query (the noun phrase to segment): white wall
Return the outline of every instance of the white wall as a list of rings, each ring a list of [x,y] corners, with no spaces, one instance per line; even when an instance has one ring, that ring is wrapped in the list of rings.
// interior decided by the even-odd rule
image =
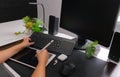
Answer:
[[[41,3],[44,5],[45,9],[45,24],[48,28],[49,19],[49,15],[53,15],[57,17],[60,17],[61,5],[62,0],[37,0],[38,4],[39,4],[38,7],[38,17],[42,19],[43,19],[43,13],[42,15],[43,11],[43,10],[40,4]]]

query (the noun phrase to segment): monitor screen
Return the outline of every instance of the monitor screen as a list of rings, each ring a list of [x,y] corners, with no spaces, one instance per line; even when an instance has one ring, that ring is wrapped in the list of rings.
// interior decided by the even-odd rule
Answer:
[[[76,34],[80,37],[82,37],[86,39],[94,40],[98,40],[99,43],[104,46],[109,47],[111,40],[115,25],[115,24],[117,17],[119,6],[119,2],[120,4],[119,0],[62,0],[61,18],[60,27],[61,27],[70,31]]]

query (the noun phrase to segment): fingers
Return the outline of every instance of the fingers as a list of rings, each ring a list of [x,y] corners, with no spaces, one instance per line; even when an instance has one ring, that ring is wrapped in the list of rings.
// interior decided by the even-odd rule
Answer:
[[[29,39],[30,42],[31,40],[31,38],[27,38]]]
[[[36,54],[44,53],[48,53],[48,51],[46,49],[42,51],[38,50],[37,49]]]
[[[30,42],[30,45],[32,45],[36,42]],[[28,41],[31,41],[31,38],[28,37]]]
[[[41,52],[42,51],[38,50],[37,49],[36,54],[40,54]]]
[[[50,53],[46,50],[42,50],[44,51],[37,50],[36,52],[38,59],[43,59],[41,60],[45,59],[46,60],[48,58],[49,54]]]
[[[23,40],[27,40],[30,41],[32,39],[30,38],[26,36],[26,37],[23,38]]]
[[[25,37],[22,39],[26,40],[30,38],[29,37]]]
[[[20,44],[24,47],[27,47],[34,44],[34,42],[30,42],[31,39],[28,37],[24,37],[23,40],[24,41]]]
[[[30,45],[32,45],[36,42],[30,42]]]

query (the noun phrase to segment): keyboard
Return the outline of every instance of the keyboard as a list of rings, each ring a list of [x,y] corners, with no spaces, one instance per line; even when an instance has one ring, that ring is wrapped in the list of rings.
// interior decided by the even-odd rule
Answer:
[[[70,55],[75,45],[75,41],[74,40],[66,39],[64,38],[51,35],[40,33],[35,33],[37,32],[34,33],[30,36],[31,40],[35,42],[35,44],[31,46],[29,46],[37,49],[41,49],[52,40],[54,40],[54,41],[47,49],[48,51],[53,52],[62,53],[63,54]]]

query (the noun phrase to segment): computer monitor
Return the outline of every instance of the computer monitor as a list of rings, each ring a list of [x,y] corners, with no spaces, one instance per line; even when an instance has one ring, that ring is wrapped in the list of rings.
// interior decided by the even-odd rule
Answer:
[[[100,44],[106,47],[109,47],[114,30],[115,24],[116,21],[119,8],[120,0],[62,0],[61,18],[60,23],[60,27],[61,27],[70,31],[76,34],[81,38],[81,37],[85,39],[89,39],[93,41],[94,40],[98,40],[99,44]],[[81,41],[80,39],[79,41]]]

